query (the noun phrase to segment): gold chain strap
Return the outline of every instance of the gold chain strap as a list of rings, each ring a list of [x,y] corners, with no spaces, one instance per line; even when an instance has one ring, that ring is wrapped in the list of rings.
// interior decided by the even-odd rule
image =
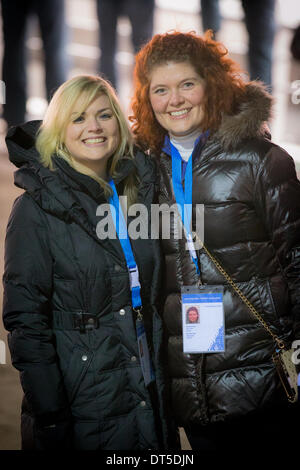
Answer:
[[[236,292],[252,313],[259,321],[267,331],[272,337],[277,344],[279,349],[284,349],[285,345],[283,341],[278,338],[272,331],[270,327],[253,306],[234,282],[224,269],[216,259],[209,251],[203,243],[201,243],[205,251],[209,257],[213,262],[217,268]]]

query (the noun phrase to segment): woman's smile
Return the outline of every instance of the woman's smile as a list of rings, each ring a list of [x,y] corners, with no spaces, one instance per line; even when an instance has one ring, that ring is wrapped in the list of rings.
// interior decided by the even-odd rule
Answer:
[[[191,108],[189,109],[185,109],[177,111],[174,111],[169,113],[171,117],[171,118],[176,119],[183,119],[187,116],[191,109]]]
[[[103,144],[106,140],[106,138],[104,137],[95,137],[91,138],[83,139],[82,141],[85,145],[90,146],[97,146]]]

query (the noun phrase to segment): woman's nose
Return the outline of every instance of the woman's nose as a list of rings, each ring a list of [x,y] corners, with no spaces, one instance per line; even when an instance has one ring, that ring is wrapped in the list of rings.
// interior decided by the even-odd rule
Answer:
[[[95,117],[92,117],[88,119],[88,131],[93,132],[97,131],[101,131],[102,129],[101,123],[100,120]]]
[[[169,104],[173,106],[177,106],[183,103],[184,102],[184,98],[181,94],[179,90],[175,89],[171,91],[171,95],[170,97]]]

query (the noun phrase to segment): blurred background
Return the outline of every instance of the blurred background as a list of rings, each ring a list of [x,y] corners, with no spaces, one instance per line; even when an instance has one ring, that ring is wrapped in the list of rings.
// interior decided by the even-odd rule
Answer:
[[[1,0],[0,24],[0,62],[2,66],[0,88],[0,273],[2,278],[5,230],[12,204],[21,191],[13,185],[13,173],[15,168],[9,162],[5,144],[5,134],[8,126],[26,120],[43,118],[48,99],[54,89],[65,79],[83,73],[93,74],[102,73],[116,86],[124,111],[130,114],[130,99],[132,92],[132,73],[135,53],[143,42],[156,33],[161,33],[174,29],[186,32],[193,30],[200,34],[208,23],[215,30],[216,38],[225,44],[232,58],[246,70],[251,70],[251,79],[256,71],[248,65],[251,58],[260,56],[260,45],[268,45],[263,70],[272,76],[268,84],[275,99],[274,117],[270,125],[273,140],[287,150],[294,159],[299,177],[300,168],[300,40],[295,30],[300,24],[300,0],[266,0],[268,11],[263,12],[264,0],[249,0],[249,4],[257,3],[256,9],[249,12],[245,6],[248,1],[232,0],[218,0],[219,16],[211,8],[215,1],[185,0],[67,0],[40,1],[36,0]],[[11,365],[4,327],[0,319],[0,450],[20,450],[19,422],[22,393],[18,374]],[[182,444],[184,449],[189,449],[188,442],[183,438]],[[0,290],[0,306],[2,303],[2,284]]]

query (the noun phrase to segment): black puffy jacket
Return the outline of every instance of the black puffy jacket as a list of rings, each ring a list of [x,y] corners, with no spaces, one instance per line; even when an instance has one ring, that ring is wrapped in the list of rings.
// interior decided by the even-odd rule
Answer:
[[[233,116],[224,116],[219,131],[210,137],[204,146],[200,142],[195,148],[193,158],[193,208],[197,204],[204,204],[204,242],[277,335],[289,344],[292,340],[300,337],[300,184],[297,179],[293,160],[285,151],[264,137],[261,131],[262,124],[269,119],[271,103],[269,96],[258,85],[248,84],[247,89],[247,99]],[[274,343],[271,337],[229,286],[202,248],[198,251],[202,283],[212,285],[223,284],[226,338],[226,353],[183,354],[180,291],[182,285],[195,285],[197,281],[196,270],[185,247],[185,239],[175,240],[173,226],[170,240],[163,240],[166,268],[164,287],[166,298],[163,317],[169,335],[168,346],[169,369],[172,382],[172,403],[175,416],[179,425],[212,423],[238,417],[285,400],[271,357],[274,349]],[[160,203],[175,204],[172,184],[171,156],[164,151],[159,158],[160,174]],[[195,215],[193,211],[193,230],[195,230]]]
[[[34,432],[34,447],[39,448],[58,445],[87,450],[158,449],[170,446],[165,411],[165,386],[161,360],[162,324],[156,306],[159,289],[161,258],[158,241],[136,239],[132,243],[141,278],[144,320],[156,375],[156,386],[145,387],[138,354],[135,325],[135,316],[132,310],[128,273],[123,252],[117,239],[98,240],[95,228],[100,219],[96,215],[97,205],[106,202],[102,189],[96,181],[75,171],[62,159],[55,157],[55,171],[48,170],[39,163],[38,154],[34,147],[34,136],[38,123],[34,122],[9,131],[7,142],[11,161],[20,168],[15,174],[15,184],[27,191],[15,201],[8,225],[6,241],[4,282],[4,324],[9,333],[9,345],[14,366],[21,372],[21,381],[25,396],[22,413],[22,428],[23,448],[31,448],[30,438]],[[138,151],[135,161],[124,158],[120,162],[116,185],[121,194],[123,180],[136,166],[140,182],[137,200],[149,207],[153,201],[155,176],[153,164],[148,157]]]

